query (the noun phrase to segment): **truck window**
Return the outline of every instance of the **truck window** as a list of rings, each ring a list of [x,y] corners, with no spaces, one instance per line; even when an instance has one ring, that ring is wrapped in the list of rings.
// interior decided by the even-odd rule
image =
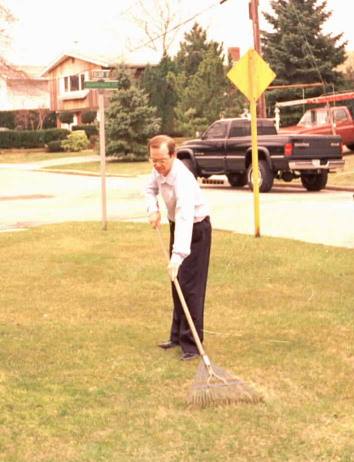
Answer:
[[[343,109],[336,109],[334,113],[334,117],[336,122],[338,121],[347,120],[347,114],[345,110]]]
[[[208,139],[225,138],[226,134],[226,124],[222,122],[216,122],[206,131],[204,137],[202,138]]]
[[[328,111],[326,110],[324,111],[317,111],[316,115],[317,117],[317,125],[324,125],[328,123]]]
[[[233,121],[230,130],[229,138],[236,137],[245,136],[248,134],[249,130],[247,130],[247,123],[244,122],[246,121],[239,122],[241,121]]]
[[[298,124],[307,127],[311,127],[313,124],[313,111],[309,110],[304,113]]]

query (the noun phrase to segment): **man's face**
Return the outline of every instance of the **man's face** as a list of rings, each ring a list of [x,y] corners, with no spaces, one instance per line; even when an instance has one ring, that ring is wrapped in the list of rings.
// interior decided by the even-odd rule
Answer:
[[[168,148],[166,144],[162,144],[159,148],[150,147],[150,160],[158,173],[164,176],[167,176],[171,169],[175,158],[175,154],[169,155]]]

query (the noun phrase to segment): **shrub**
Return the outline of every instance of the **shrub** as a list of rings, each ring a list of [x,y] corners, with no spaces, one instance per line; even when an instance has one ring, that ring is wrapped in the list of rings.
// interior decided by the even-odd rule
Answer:
[[[50,152],[63,152],[64,150],[63,146],[62,145],[62,141],[58,140],[53,140],[55,141],[50,141],[47,145],[47,151]]]
[[[16,112],[14,111],[0,111],[0,127],[5,127],[10,129],[14,129],[15,127],[15,116]]]
[[[86,134],[84,130],[77,130],[75,131],[74,131],[69,135],[67,139],[63,140],[61,144],[65,151],[69,151],[78,152],[89,147],[89,141]]]
[[[83,124],[89,124],[93,123],[96,119],[97,115],[97,112],[95,111],[86,111],[81,114],[81,120]]]
[[[75,125],[71,127],[73,131],[82,130],[84,130],[88,138],[93,135],[98,135],[98,127],[95,125]]]
[[[73,121],[74,114],[72,112],[66,111],[65,112],[59,113],[59,119],[62,123],[71,124]]]
[[[50,111],[45,117],[44,121],[43,122],[43,128],[46,129],[52,128],[56,128],[57,124],[57,115],[55,111]]]
[[[69,131],[65,129],[49,129],[45,130],[16,130],[0,131],[0,148],[6,149],[7,148],[38,148],[43,147],[52,141],[57,140],[61,140],[67,137]]]

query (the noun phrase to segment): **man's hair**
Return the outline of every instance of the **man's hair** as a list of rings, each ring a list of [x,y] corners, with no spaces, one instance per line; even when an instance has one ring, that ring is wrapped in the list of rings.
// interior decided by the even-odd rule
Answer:
[[[170,137],[166,135],[157,135],[150,139],[148,143],[148,150],[150,150],[150,148],[160,148],[162,144],[163,145],[166,145],[168,149],[168,152],[170,156],[174,154],[175,152],[175,148],[176,144],[174,140]]]

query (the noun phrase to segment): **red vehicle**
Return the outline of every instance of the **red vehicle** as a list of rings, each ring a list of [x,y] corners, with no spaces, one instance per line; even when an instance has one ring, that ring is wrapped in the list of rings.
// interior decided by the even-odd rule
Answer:
[[[347,106],[328,106],[332,102],[337,102],[354,98],[354,92],[346,92],[348,93],[336,94],[281,103],[277,103],[277,108],[283,107],[298,104],[328,104],[324,107],[308,109],[303,115],[297,125],[281,128],[279,129],[280,133],[315,134],[335,134],[341,136],[343,144],[347,146],[349,150],[354,150],[354,121],[351,113]]]

